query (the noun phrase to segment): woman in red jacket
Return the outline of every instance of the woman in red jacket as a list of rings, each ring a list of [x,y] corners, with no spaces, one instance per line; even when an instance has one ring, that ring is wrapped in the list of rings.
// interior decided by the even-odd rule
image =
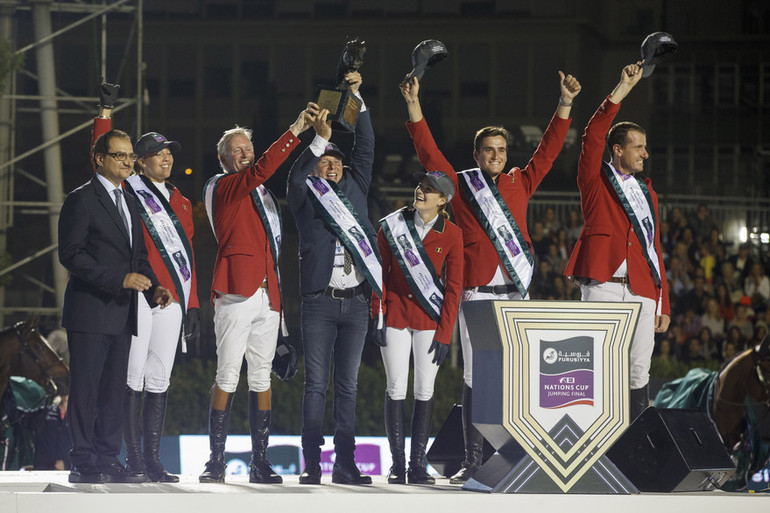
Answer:
[[[178,482],[180,478],[167,472],[159,459],[160,443],[165,417],[169,380],[181,332],[184,324],[184,342],[199,335],[199,305],[192,242],[194,228],[191,203],[176,187],[165,181],[170,176],[174,160],[174,153],[182,148],[177,141],[169,141],[160,133],[150,132],[141,137],[133,147],[135,154],[123,158],[136,159],[135,170],[139,172],[124,180],[123,188],[131,193],[125,195],[126,200],[136,201],[142,221],[144,238],[150,264],[160,283],[172,292],[173,302],[166,308],[152,307],[140,293],[138,308],[138,333],[132,340],[129,352],[126,394],[124,401],[123,426],[127,472],[133,479],[157,482]],[[111,128],[110,112],[116,98],[119,86],[103,83],[100,86],[100,115],[94,120],[93,141]]]
[[[463,261],[462,231],[449,220],[445,209],[455,192],[452,180],[440,170],[415,175],[420,181],[415,190],[413,208],[405,207],[383,218],[378,236],[383,272],[382,302],[374,294],[372,298],[372,312],[380,329],[374,330],[374,342],[380,345],[386,372],[387,387],[385,409],[385,422],[393,463],[388,478],[388,483],[433,484],[435,479],[428,475],[423,462],[431,424],[434,384],[438,368],[447,356],[458,311],[462,285]],[[410,356],[414,354],[414,403],[412,423],[410,460],[407,473],[405,458],[405,406]],[[380,306],[385,320],[384,324],[378,321]]]

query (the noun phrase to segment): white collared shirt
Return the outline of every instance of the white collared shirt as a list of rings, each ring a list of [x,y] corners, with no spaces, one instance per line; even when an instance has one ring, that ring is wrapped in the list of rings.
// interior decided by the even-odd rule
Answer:
[[[414,222],[415,228],[422,241],[427,234],[433,227],[438,219],[438,215],[434,216],[434,218],[426,223],[424,223],[418,211],[415,210],[414,215]]]
[[[109,180],[99,173],[96,173],[97,178],[104,187],[112,201],[117,205],[114,192],[116,189],[121,191],[121,198],[122,208],[125,213],[128,224],[128,232],[130,244],[133,245],[132,234],[132,219],[126,202],[125,191],[120,187],[115,187]]]

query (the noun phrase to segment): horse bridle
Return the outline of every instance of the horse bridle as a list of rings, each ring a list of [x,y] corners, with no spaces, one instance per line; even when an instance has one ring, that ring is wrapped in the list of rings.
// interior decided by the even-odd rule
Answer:
[[[25,334],[34,334],[37,330],[31,326],[26,333],[23,330],[26,323],[24,322],[19,322],[12,326],[16,335],[22,350],[30,357],[46,379],[46,385],[50,394],[55,394],[58,388],[48,371],[57,365],[63,362],[60,356],[57,361],[46,367],[41,361],[36,351],[31,346],[27,340]]]

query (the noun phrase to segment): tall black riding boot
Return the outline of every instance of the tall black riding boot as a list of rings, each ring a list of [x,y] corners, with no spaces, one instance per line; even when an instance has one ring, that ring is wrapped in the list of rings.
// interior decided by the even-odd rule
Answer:
[[[174,483],[179,481],[179,477],[167,472],[160,461],[159,454],[161,438],[165,419],[167,400],[167,392],[157,393],[145,392],[143,417],[144,433],[144,456],[147,475],[152,482]]]
[[[648,384],[643,387],[638,389],[630,389],[630,422],[633,422],[649,405],[649,399]]]
[[[427,401],[414,400],[412,424],[410,460],[407,476],[409,484],[435,484],[435,479],[427,473],[424,461],[431,424],[433,405],[433,397]]]
[[[462,412],[462,424],[465,447],[465,459],[460,470],[450,478],[450,484],[463,484],[475,474],[482,462],[482,454],[484,439],[480,432],[472,425],[472,388],[463,383]]]
[[[405,427],[404,423],[405,413],[405,400],[393,400],[386,393],[385,406],[385,426],[391,454],[392,458],[392,464],[388,476],[388,484],[406,484],[405,439]]]
[[[126,472],[136,480],[131,482],[142,482],[146,480],[145,466],[142,454],[141,444],[142,430],[142,392],[127,387],[123,406],[124,410],[123,415],[123,437],[126,450]]]
[[[232,403],[233,395],[220,390],[215,384],[212,388],[212,405],[209,411],[209,426],[210,460],[206,463],[204,472],[198,477],[201,483],[224,483],[226,465],[225,458],[225,444],[229,427],[230,414]],[[223,394],[226,395],[225,410],[214,409],[214,404],[220,401]]]
[[[249,420],[252,448],[252,459],[249,466],[250,468],[249,483],[270,483],[277,484],[282,483],[282,477],[276,474],[266,458],[266,452],[268,444],[269,432],[271,420],[271,410],[258,410],[258,392],[249,391]]]

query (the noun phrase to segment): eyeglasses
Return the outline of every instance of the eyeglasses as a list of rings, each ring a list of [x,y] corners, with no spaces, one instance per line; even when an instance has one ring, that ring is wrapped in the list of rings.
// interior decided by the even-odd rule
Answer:
[[[119,162],[124,162],[127,158],[131,160],[131,162],[135,162],[139,157],[138,155],[134,153],[115,152],[113,153],[106,153],[106,155],[110,156],[114,159]]]

